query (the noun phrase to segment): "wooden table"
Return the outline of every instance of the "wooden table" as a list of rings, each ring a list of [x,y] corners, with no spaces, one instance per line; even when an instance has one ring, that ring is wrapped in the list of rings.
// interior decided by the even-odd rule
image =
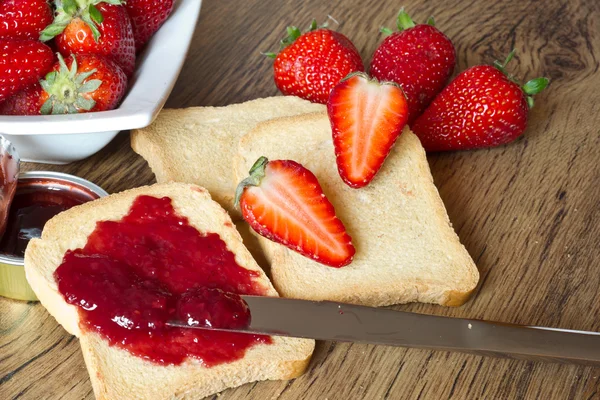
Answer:
[[[419,0],[403,3],[416,20],[423,21],[432,14],[457,47],[458,71],[479,63],[489,63],[516,48],[518,52],[511,71],[525,78],[543,75],[553,80],[548,90],[537,97],[526,134],[515,143],[497,149],[429,155],[431,169],[456,231],[481,270],[481,283],[478,293],[465,306],[455,309],[416,304],[396,307],[415,312],[600,331],[600,166],[600,4],[595,0],[559,0],[467,1]],[[294,381],[250,384],[222,393],[219,399],[388,399],[502,398],[577,399],[600,398],[600,368],[484,358],[477,356],[365,345],[318,342],[309,372]],[[175,107],[198,105],[223,105],[276,94],[270,61],[258,52],[275,49],[287,23],[307,25],[312,16],[323,20],[329,13],[341,22],[338,30],[350,36],[367,62],[381,39],[377,32],[380,25],[394,26],[394,16],[402,2],[348,0],[329,4],[319,1],[278,0],[206,1],[186,65],[166,106]],[[1,299],[0,304],[0,399],[92,399],[93,395],[77,340],[67,334],[39,304]],[[89,159],[66,166],[25,165],[25,170],[46,169],[69,172],[87,178],[114,192],[154,182],[154,177],[144,160],[130,150],[128,133],[122,133],[106,148]]]

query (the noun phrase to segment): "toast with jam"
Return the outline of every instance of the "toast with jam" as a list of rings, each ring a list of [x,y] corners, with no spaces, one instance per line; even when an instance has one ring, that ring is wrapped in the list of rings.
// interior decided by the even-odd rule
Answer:
[[[463,305],[477,285],[479,273],[472,259],[453,229],[442,201],[434,184],[424,150],[416,136],[405,126],[381,169],[369,185],[360,189],[351,188],[341,179],[337,166],[330,122],[326,113],[322,112],[270,120],[259,124],[240,140],[234,167],[238,182],[246,178],[253,164],[262,156],[270,160],[293,160],[311,171],[317,178],[325,195],[333,205],[337,217],[342,221],[356,249],[352,263],[339,268],[324,265],[283,245],[259,236],[259,242],[271,267],[271,277],[275,287],[282,296],[312,300],[329,300],[374,306],[382,306],[400,303],[419,302],[456,306]]]
[[[75,207],[54,217],[46,224],[41,239],[32,239],[25,253],[25,271],[29,283],[43,305],[68,332],[78,337],[96,398],[101,399],[200,399],[228,388],[259,380],[291,379],[303,373],[307,367],[314,347],[312,340],[169,327],[169,320],[186,320],[189,324],[239,318],[236,309],[230,307],[234,294],[278,296],[270,281],[251,256],[227,213],[213,200],[205,189],[192,184],[170,183],[137,188]],[[204,307],[210,302],[212,309]]]
[[[145,128],[132,131],[131,142],[132,149],[145,158],[156,176],[157,182],[162,183],[173,181],[197,184],[207,189],[215,201],[221,204],[230,214],[234,220],[240,219],[240,214],[234,207],[234,194],[236,185],[231,170],[231,162],[237,149],[239,139],[262,121],[276,118],[326,110],[323,104],[314,104],[294,96],[276,96],[220,107],[195,107],[180,109],[163,109],[153,124]]]

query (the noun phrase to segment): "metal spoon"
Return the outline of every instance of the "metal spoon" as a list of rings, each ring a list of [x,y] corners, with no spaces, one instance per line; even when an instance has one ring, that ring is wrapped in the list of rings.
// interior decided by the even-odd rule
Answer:
[[[16,190],[20,168],[20,158],[13,144],[0,134],[0,240],[5,232],[7,223],[9,210]]]

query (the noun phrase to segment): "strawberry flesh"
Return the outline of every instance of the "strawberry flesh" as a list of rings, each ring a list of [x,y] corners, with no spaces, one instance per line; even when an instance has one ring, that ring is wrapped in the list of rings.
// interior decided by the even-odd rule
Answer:
[[[267,162],[265,158],[264,176],[260,177],[257,186],[247,186],[242,189],[239,202],[244,220],[259,234],[291,249],[322,264],[333,267],[343,267],[352,261],[355,250],[342,222],[336,217],[334,207],[325,196],[315,175],[298,163],[290,160],[276,160]]]
[[[370,183],[381,167],[407,122],[408,116],[408,107],[405,95],[398,86],[388,83],[381,84],[375,80],[369,80],[365,74],[357,74],[341,82],[332,92],[327,105],[328,112],[331,124],[337,165],[340,175],[346,184],[354,188],[364,187]]]

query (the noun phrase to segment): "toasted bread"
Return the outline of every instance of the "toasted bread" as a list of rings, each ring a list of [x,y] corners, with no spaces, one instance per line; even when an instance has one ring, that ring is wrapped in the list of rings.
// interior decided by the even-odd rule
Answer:
[[[357,251],[353,262],[348,266],[338,269],[322,265],[266,238],[259,239],[270,265],[273,283],[282,296],[314,300],[330,300],[375,306],[412,302],[424,302],[457,307],[465,302],[478,283],[479,275],[476,266],[454,231],[433,181],[424,151],[418,139],[409,128],[405,128],[380,171],[367,187],[353,190],[341,180],[336,165],[330,124],[326,113],[315,113],[267,121],[260,124],[240,140],[238,154],[234,162],[234,168],[238,181],[246,177],[251,166],[261,155],[271,159],[290,159],[301,163],[315,174],[351,237]]]
[[[231,171],[231,162],[236,152],[239,139],[260,122],[278,117],[289,116],[325,110],[325,106],[321,104],[314,104],[293,96],[278,96],[249,101],[241,104],[235,104],[224,107],[196,107],[181,109],[166,109],[161,112],[154,123],[148,127],[133,131],[131,135],[131,145],[134,150],[147,160],[159,183],[164,183],[172,181],[198,184],[207,189],[214,200],[221,204],[231,215],[234,220],[241,219],[240,213],[233,208],[234,193],[236,184]],[[280,135],[287,136],[287,132],[282,131]]]
[[[97,221],[106,220],[118,220],[127,214],[133,202],[139,195],[166,196],[170,197],[177,212],[187,217],[190,224],[202,232],[216,232],[235,255],[237,263],[241,266],[259,273],[257,280],[270,296],[277,296],[277,292],[243,245],[242,240],[225,211],[211,199],[206,190],[194,185],[171,183],[138,188],[117,194],[76,207],[60,214],[46,224],[41,239],[33,239],[26,250],[25,259],[25,270],[28,281],[43,305],[68,332],[78,337],[95,394],[97,399],[200,399],[230,387],[238,386],[251,381],[293,378],[303,373],[309,362],[314,346],[313,340],[274,337],[272,344],[258,344],[250,348],[242,359],[208,368],[199,361],[191,359],[180,365],[162,366],[133,355],[123,349],[112,346],[98,334],[80,329],[78,312],[76,307],[65,302],[58,290],[53,273],[61,263],[66,251],[84,246]]]

